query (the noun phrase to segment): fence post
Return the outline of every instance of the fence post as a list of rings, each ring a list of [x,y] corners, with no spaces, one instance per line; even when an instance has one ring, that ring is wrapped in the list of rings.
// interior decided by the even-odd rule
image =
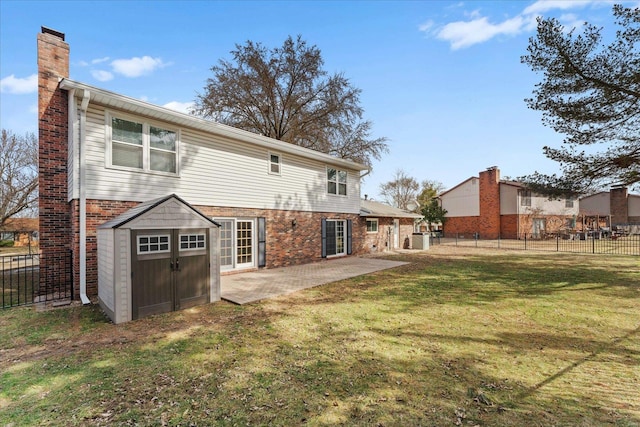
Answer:
[[[559,234],[557,234],[556,237],[557,248],[557,252],[559,252]]]
[[[527,250],[527,235],[525,232],[524,237],[524,249]]]
[[[592,253],[595,254],[595,235],[596,234],[592,233]]]
[[[475,232],[477,233],[474,233],[475,246],[476,248],[478,247],[478,243],[479,233]]]

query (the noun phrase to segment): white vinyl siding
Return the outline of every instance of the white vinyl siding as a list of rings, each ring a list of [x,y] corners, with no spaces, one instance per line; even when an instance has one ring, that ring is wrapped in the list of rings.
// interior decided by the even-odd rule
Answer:
[[[447,210],[447,217],[479,216],[480,207],[479,200],[479,182],[478,178],[471,178],[441,196],[442,203],[442,207]]]
[[[320,212],[359,213],[360,203],[360,187],[359,171],[347,170],[347,197],[337,197],[327,194],[326,162],[288,154],[280,157],[281,176],[265,173],[268,168],[268,150],[262,147],[184,128],[179,129],[179,177],[166,174],[151,174],[109,168],[105,167],[105,110],[91,103],[87,116],[85,153],[86,157],[86,190],[88,199],[111,200],[144,201],[174,193],[194,205],[266,209],[283,209]],[[165,127],[169,129],[176,129],[172,126]],[[161,127],[163,123],[154,123]]]

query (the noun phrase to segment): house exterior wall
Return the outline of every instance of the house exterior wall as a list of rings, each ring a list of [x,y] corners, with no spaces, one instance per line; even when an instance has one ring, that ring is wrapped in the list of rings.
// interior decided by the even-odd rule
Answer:
[[[634,195],[628,195],[628,219],[630,223],[640,224],[640,196]]]
[[[360,179],[358,170],[347,170],[347,197],[327,193],[327,163],[277,151],[186,128],[177,128],[179,135],[179,177],[107,167],[109,114],[133,120],[142,120],[161,127],[176,129],[172,124],[154,121],[123,113],[91,103],[87,113],[86,138],[84,146],[86,155],[86,189],[88,198],[102,200],[124,200],[141,202],[174,193],[193,205],[222,206],[245,208],[327,212],[358,213],[360,206]],[[269,153],[280,154],[282,172],[278,175],[269,173]],[[77,177],[74,177],[70,197],[78,197]]]
[[[596,194],[579,199],[579,208],[580,214],[584,215],[593,216],[608,216],[611,214],[610,205],[610,192],[601,192]]]
[[[398,218],[400,227],[399,230],[399,248],[404,249],[412,248],[412,241],[411,237],[414,229],[414,222],[412,218],[370,217],[361,217],[359,227],[365,230],[363,241],[362,253],[370,253],[385,252],[393,249],[393,234],[394,220]],[[378,219],[378,231],[374,233],[366,233],[366,223],[367,219]]]
[[[447,217],[462,217],[477,216],[480,214],[479,195],[479,187],[477,178],[470,178],[441,196],[441,206],[447,210]]]
[[[519,214],[520,210],[520,188],[513,185],[501,184],[500,187],[500,214],[504,216],[505,215],[515,215]]]
[[[479,173],[476,186],[471,178],[441,196],[442,207],[451,206],[454,210],[454,214],[447,213],[444,228],[445,237],[465,236],[473,237],[477,232],[482,239],[517,238],[524,234],[534,233],[534,219],[538,226],[544,224],[544,233],[554,233],[566,230],[568,221],[576,218],[579,212],[579,202],[575,200],[570,208],[565,200],[550,200],[544,196],[532,194],[530,198],[530,206],[522,206],[522,187],[509,182],[500,182],[500,174],[497,168],[493,167]],[[476,213],[478,214],[462,215],[462,213]],[[476,201],[479,209],[475,211]]]
[[[465,217],[448,217],[444,224],[443,231],[444,237],[451,237],[472,238],[479,229],[479,216],[467,216]]]
[[[514,239],[518,238],[523,231],[520,227],[520,220],[519,215],[511,214],[501,215],[500,230],[500,237],[504,239]]]

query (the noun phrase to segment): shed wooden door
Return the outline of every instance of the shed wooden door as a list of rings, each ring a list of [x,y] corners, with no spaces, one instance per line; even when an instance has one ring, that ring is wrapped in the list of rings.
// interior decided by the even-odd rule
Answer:
[[[209,300],[209,246],[207,229],[132,230],[132,318],[137,319],[150,315],[182,309],[205,303]]]

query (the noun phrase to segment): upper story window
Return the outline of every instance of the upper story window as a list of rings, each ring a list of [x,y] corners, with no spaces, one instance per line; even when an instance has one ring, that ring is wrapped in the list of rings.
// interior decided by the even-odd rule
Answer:
[[[531,190],[522,190],[521,195],[521,206],[525,206],[530,207],[531,205]]]
[[[333,194],[345,196],[347,195],[347,172],[333,168],[327,168],[327,191],[329,194]]]
[[[569,197],[565,199],[565,208],[573,208],[574,206],[574,199]]]
[[[110,127],[110,137],[109,141],[110,157],[109,166],[152,172],[158,172],[172,174],[177,174],[178,132],[147,123],[111,116],[109,121]]]
[[[269,153],[269,173],[271,174],[280,175],[281,173],[281,158],[279,154]]]

